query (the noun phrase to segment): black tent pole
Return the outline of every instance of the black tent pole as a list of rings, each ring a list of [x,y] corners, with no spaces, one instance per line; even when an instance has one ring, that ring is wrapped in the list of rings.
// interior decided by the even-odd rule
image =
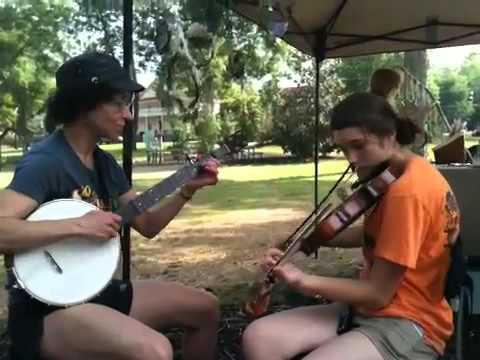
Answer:
[[[321,61],[320,57],[316,56],[315,59],[315,121],[315,131],[314,154],[314,175],[315,179],[314,184],[314,209],[316,209],[318,205],[318,177],[319,173],[318,169],[319,161],[319,128],[320,124],[319,103],[319,92],[320,70],[320,65]],[[315,252],[315,258],[318,258],[318,249]]]
[[[317,55],[315,58],[315,120],[315,131],[314,154],[314,163],[315,169],[314,173],[315,178],[314,191],[314,208],[318,207],[318,169],[319,161],[318,157],[319,153],[319,128],[320,124],[319,103],[319,92],[320,70],[320,66],[321,60]]]
[[[133,52],[133,41],[132,37],[133,27],[133,0],[123,0],[123,63],[124,69],[130,73],[132,68]],[[123,164],[123,169],[130,185],[132,185],[132,160],[133,138],[133,125],[131,121],[127,121],[123,133],[123,148],[122,152]],[[130,280],[130,227],[126,225],[123,228],[121,241],[122,247],[122,276],[124,280]],[[136,97],[134,105],[135,110],[138,109],[138,100]],[[134,116],[137,116],[138,111],[134,111]]]
[[[316,76],[315,85],[315,149],[315,157],[314,161],[315,167],[315,171],[314,208],[317,208],[318,204],[318,180],[319,150],[320,128],[320,110],[319,101],[320,93],[319,95],[320,69],[321,62],[326,59],[327,45],[327,39],[337,20],[347,4],[348,0],[343,0],[339,6],[337,7],[328,21],[316,34],[315,41],[313,45],[313,51],[315,55],[315,72]]]
[[[314,155],[314,164],[315,168],[314,173],[315,178],[314,183],[314,209],[318,208],[319,200],[318,202],[319,164],[319,151],[320,129],[320,88],[319,90],[320,82],[320,66],[322,62],[326,57],[326,47],[327,31],[325,30],[318,33],[317,34],[314,50],[315,56],[315,132]],[[318,249],[315,252],[315,258],[318,258]],[[329,22],[333,24],[336,17]],[[340,9],[337,13],[338,13],[342,10]]]

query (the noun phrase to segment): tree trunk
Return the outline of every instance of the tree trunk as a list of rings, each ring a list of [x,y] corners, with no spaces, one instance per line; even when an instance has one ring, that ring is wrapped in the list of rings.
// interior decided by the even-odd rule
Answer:
[[[412,74],[426,87],[427,74],[428,68],[428,59],[426,50],[419,51],[415,51],[407,52],[404,55],[404,65],[411,74]],[[425,154],[425,148],[424,143],[425,139],[424,136],[417,136],[417,138],[412,146],[412,150],[422,156]],[[419,96],[415,99],[416,105],[420,107],[425,107],[430,105],[427,102],[427,96]],[[417,124],[423,129],[425,129],[425,125],[426,117],[415,119],[419,122]]]
[[[18,105],[16,121],[16,131],[17,135],[19,135],[22,147],[23,154],[25,154],[32,140],[33,134],[28,128],[28,122],[32,116],[32,105],[31,100],[26,90],[22,89],[17,92],[16,101]]]
[[[426,50],[416,51],[406,52],[404,55],[404,66],[419,80],[424,84],[426,84],[428,67],[428,60]]]
[[[8,128],[4,129],[0,135],[0,172],[2,169],[2,164],[3,160],[2,155],[2,146],[3,140],[8,133],[11,132],[15,132],[15,129],[11,127],[6,127]]]

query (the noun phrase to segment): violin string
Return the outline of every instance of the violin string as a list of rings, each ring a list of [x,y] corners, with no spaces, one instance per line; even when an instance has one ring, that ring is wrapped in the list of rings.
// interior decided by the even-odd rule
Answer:
[[[297,227],[293,233],[282,243],[287,246],[284,250],[284,256],[271,268],[273,269],[276,265],[282,261],[291,250],[297,241],[305,236],[305,234],[309,232],[313,226],[315,226],[320,217],[324,215],[328,211],[331,206],[330,202],[324,206],[325,202],[329,198],[345,177],[351,169],[352,167],[350,164],[316,207],[307,218],[303,221],[301,225]],[[353,175],[353,171],[347,179],[348,181]]]
[[[320,211],[324,203],[325,203],[345,177],[351,169],[351,165],[349,165],[336,182],[330,189],[328,192],[315,208],[310,214],[294,231],[291,236],[287,239],[287,243],[296,233],[302,229],[305,225],[312,217],[316,217],[318,212]]]

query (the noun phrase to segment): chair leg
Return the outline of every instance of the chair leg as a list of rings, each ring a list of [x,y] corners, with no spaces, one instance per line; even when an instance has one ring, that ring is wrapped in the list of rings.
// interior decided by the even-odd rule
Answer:
[[[464,345],[468,344],[466,337],[469,337],[469,332],[468,317],[471,312],[471,305],[472,307],[471,298],[471,293],[468,287],[462,286],[459,296],[459,307],[456,315],[455,316],[455,354],[456,360],[463,360],[465,352],[469,349]]]
[[[462,287],[460,292],[459,299],[459,305],[457,313],[455,315],[454,332],[455,330],[455,350],[456,360],[463,360],[463,344],[464,338],[463,340],[464,333],[463,335],[464,319],[464,307],[465,295]]]

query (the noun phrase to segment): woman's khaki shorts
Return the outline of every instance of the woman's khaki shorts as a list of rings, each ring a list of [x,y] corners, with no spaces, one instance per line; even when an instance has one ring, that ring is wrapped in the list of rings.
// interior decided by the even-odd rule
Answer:
[[[367,336],[381,354],[385,360],[432,360],[438,358],[438,353],[431,347],[424,342],[423,333],[422,328],[412,321],[404,319],[383,317],[377,318],[368,318],[355,315],[353,321],[353,329],[350,331],[357,331]]]

